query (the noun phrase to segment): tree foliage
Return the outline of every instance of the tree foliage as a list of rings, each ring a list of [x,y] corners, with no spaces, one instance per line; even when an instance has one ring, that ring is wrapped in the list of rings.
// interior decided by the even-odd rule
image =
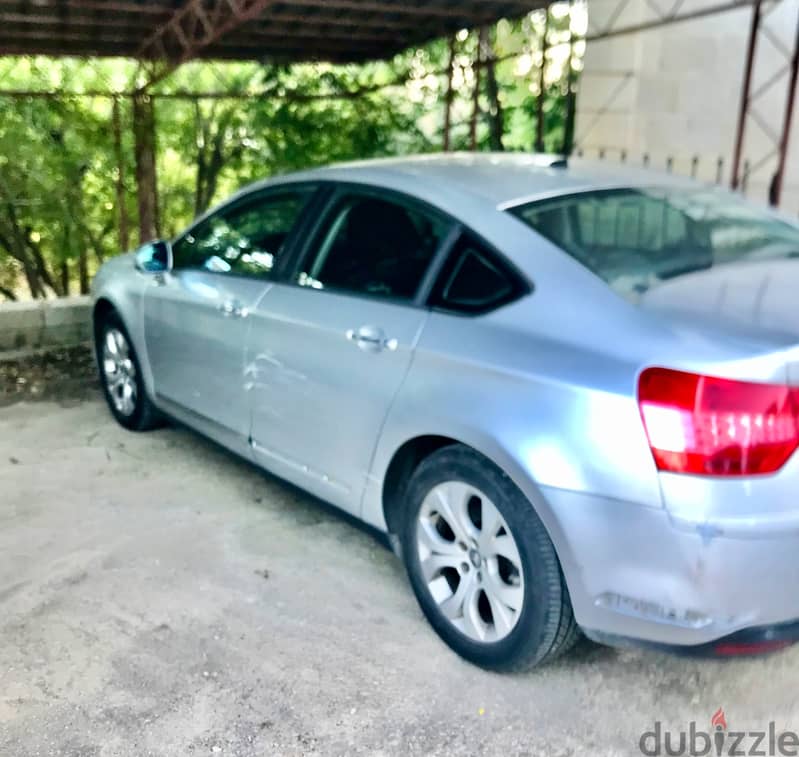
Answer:
[[[439,40],[386,61],[344,66],[321,64],[186,64],[154,89],[159,203],[162,234],[169,237],[234,189],[255,179],[336,161],[441,150],[449,63],[449,40]],[[0,298],[60,296],[87,291],[92,273],[104,259],[120,250],[120,217],[127,217],[131,239],[136,238],[136,191],[131,99],[123,94],[116,98],[120,127],[118,144],[113,126],[114,98],[101,96],[10,97],[0,94]],[[536,135],[536,113],[540,96],[546,113],[544,143],[550,152],[563,149],[566,86],[562,62],[551,61],[543,95],[537,90],[543,16],[533,14],[517,23],[502,22],[482,33],[461,31],[453,41],[455,53],[452,75],[451,149],[470,149],[473,132],[476,149],[532,150]],[[0,80],[6,88],[47,92],[125,92],[135,74],[135,63],[123,60],[90,61],[0,58]],[[569,15],[556,7],[550,14],[550,44],[568,38]],[[187,97],[185,93],[229,92],[231,97]],[[478,51],[483,60],[475,110]]]

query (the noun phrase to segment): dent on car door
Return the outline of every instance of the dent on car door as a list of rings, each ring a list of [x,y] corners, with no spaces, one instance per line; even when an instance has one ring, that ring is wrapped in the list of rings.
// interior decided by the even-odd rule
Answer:
[[[352,513],[358,510],[374,447],[388,410],[406,374],[417,338],[429,313],[414,305],[414,298],[450,226],[448,221],[417,207],[358,192],[341,192],[333,203],[291,281],[276,284],[255,308],[248,350],[248,367],[253,380],[251,399],[253,418],[251,435],[256,457],[267,467]]]
[[[272,273],[299,216],[313,191],[312,187],[298,187],[253,195],[226,207],[210,216],[176,242],[173,248],[174,269],[156,280],[146,293],[144,312],[146,346],[153,373],[156,396],[163,402],[173,403],[245,439],[249,431],[249,408],[245,392],[244,357],[249,314],[270,285]]]

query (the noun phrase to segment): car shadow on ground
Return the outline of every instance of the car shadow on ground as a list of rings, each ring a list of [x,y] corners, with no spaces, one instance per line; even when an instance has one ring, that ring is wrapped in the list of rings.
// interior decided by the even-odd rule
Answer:
[[[183,424],[170,420],[167,427],[192,438],[192,446],[202,448],[208,455],[218,455],[233,467],[256,474],[265,481],[263,493],[253,494],[253,504],[260,508],[271,510],[267,502],[268,488],[287,495],[279,499],[290,502],[290,515],[293,526],[304,527],[337,523],[348,527],[371,543],[380,547],[393,576],[410,595],[412,591],[400,556],[396,554],[387,535],[350,514],[311,494],[299,487],[263,469],[254,462],[241,457]],[[658,661],[670,661],[669,665],[684,663],[686,671],[706,663],[722,666],[734,665],[736,658],[719,658],[683,655],[632,644],[616,647],[598,643],[583,636],[571,650],[546,665],[546,669],[554,673],[571,674],[587,668],[616,666],[642,668]],[[535,674],[528,671],[510,675],[522,677]],[[420,610],[418,620],[426,625]]]

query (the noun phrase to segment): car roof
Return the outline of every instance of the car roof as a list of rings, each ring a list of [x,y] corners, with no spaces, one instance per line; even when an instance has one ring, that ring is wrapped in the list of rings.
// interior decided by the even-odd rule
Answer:
[[[423,184],[428,198],[436,194],[446,196],[454,190],[476,196],[497,207],[508,207],[528,201],[594,189],[637,186],[652,186],[697,185],[692,181],[673,175],[605,161],[570,158],[566,161],[560,156],[528,153],[480,153],[454,152],[369,160],[338,164],[287,175],[263,182],[249,189],[291,181],[316,180],[348,181],[404,191],[408,190],[409,180]]]

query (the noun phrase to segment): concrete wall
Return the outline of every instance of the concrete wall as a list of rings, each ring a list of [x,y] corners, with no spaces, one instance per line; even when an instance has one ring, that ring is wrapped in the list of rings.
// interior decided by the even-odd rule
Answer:
[[[752,12],[750,6],[651,30],[587,43],[577,108],[576,141],[587,157],[597,157],[601,149],[608,159],[618,160],[622,149],[627,151],[629,161],[639,163],[647,152],[653,168],[666,169],[667,159],[673,157],[675,172],[690,174],[692,158],[699,155],[698,177],[715,181],[718,159],[724,159],[722,182],[729,185],[737,119]],[[789,51],[794,45],[799,7],[798,0],[778,0],[762,23]],[[782,207],[790,213],[799,213],[799,120],[797,116],[791,137]],[[783,67],[787,60],[763,34],[759,36],[752,85],[754,91]],[[775,132],[780,133],[788,87],[785,75],[757,101],[757,110]],[[669,0],[629,1],[613,25],[617,28],[656,19],[652,4],[667,12],[675,4]],[[743,157],[753,164],[774,150],[774,143],[755,120],[748,119]],[[589,35],[607,27],[619,5],[619,0],[589,0]],[[777,159],[770,159],[750,176],[747,194],[753,199],[765,202]],[[682,6],[684,12],[719,4],[717,0],[691,0]]]
[[[0,304],[0,358],[6,353],[62,346],[72,346],[91,341],[91,306],[89,297],[71,297],[61,299],[26,302],[13,302]]]

